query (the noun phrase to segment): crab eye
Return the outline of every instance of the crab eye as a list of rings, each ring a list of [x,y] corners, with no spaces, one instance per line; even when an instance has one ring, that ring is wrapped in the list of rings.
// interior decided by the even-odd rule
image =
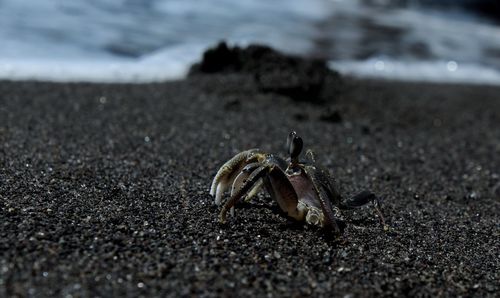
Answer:
[[[287,138],[286,147],[286,151],[287,149],[288,154],[291,154],[291,147],[293,139],[296,137],[297,133],[295,131],[291,131]]]
[[[299,136],[294,136],[289,148],[289,153],[292,160],[295,159],[297,159],[301,152],[303,147],[303,143],[302,138],[298,137]]]

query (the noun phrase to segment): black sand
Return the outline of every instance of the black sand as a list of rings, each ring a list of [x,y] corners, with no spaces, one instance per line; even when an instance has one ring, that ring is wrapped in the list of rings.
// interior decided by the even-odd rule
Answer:
[[[358,297],[363,296],[497,296],[500,290],[500,224],[500,88],[360,81],[348,80],[345,93],[324,105],[298,103],[279,95],[258,93],[250,78],[232,75],[215,75],[164,84],[130,85],[23,83],[1,82],[0,90],[0,296],[153,296],[157,295],[248,296],[296,296],[309,295]],[[383,198],[383,211],[393,231],[383,232],[371,207],[346,214],[349,221],[341,244],[328,241],[320,230],[296,224],[282,217],[264,194],[251,204],[242,205],[226,227],[217,222],[218,211],[208,193],[211,179],[220,165],[238,151],[258,146],[272,152],[283,152],[284,141],[290,129],[295,129],[343,185],[346,196],[368,188]]]

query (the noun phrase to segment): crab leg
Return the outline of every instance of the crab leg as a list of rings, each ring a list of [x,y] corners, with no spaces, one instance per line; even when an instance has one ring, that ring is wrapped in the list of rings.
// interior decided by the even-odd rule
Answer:
[[[233,196],[237,190],[241,188],[242,186],[247,180],[253,171],[261,165],[260,163],[256,162],[255,163],[251,163],[244,167],[234,180],[232,186],[230,196]],[[258,180],[255,184],[254,186],[249,193],[248,196],[255,194],[258,190],[254,189],[261,186],[260,185],[261,180]],[[234,216],[234,205],[231,209],[231,215]],[[238,203],[237,201],[235,204]]]
[[[248,178],[254,170],[258,168],[261,164],[257,162],[249,164],[248,165],[244,167],[238,175],[237,175],[232,184],[231,193],[230,195],[233,196],[233,195],[242,185]]]
[[[256,182],[254,187],[249,191],[247,195],[244,199],[245,202],[249,202],[251,199],[253,197],[260,191],[263,185],[263,180],[261,179]]]
[[[212,182],[210,189],[210,195],[215,196],[215,204],[220,206],[223,194],[233,182],[237,175],[242,169],[249,161],[252,156],[252,154],[258,151],[258,149],[252,149],[250,150],[244,151],[236,155],[225,163],[218,171],[215,176]]]
[[[235,179],[232,186],[230,196],[233,196],[237,189],[241,188],[242,184],[247,180],[251,173],[250,172],[246,173],[242,171]],[[258,193],[262,187],[263,183],[263,179],[259,179],[255,184],[248,193],[244,199],[245,202],[251,201],[249,200]]]
[[[371,202],[373,202],[375,210],[379,217],[382,225],[383,225],[384,229],[387,229],[387,225],[386,225],[384,217],[380,209],[380,203],[378,198],[372,193],[368,191],[364,191],[350,198],[340,205],[340,209],[353,209],[361,207]]]
[[[225,204],[220,212],[219,219],[221,223],[226,223],[227,212],[255,185],[257,181],[265,176],[268,172],[268,166],[260,166],[252,172],[248,177],[241,187],[236,190],[230,198]]]
[[[318,178],[314,175],[309,175],[310,179],[311,179],[314,190],[317,196],[321,206],[321,208],[325,217],[326,221],[325,225],[330,227],[336,235],[340,235],[341,232],[336,220],[338,219],[341,210],[337,207],[332,205],[329,196],[328,192],[326,190],[325,185],[321,183]]]

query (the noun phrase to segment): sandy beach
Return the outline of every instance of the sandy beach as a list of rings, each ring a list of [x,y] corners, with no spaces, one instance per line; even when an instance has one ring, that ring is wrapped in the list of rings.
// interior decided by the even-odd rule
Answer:
[[[0,297],[63,297],[240,296],[295,297],[309,295],[331,297],[413,296],[494,297],[500,292],[500,225],[500,87],[368,81],[345,78],[341,92],[325,93],[323,103],[300,102],[274,92],[261,92],[252,77],[244,74],[199,75],[180,81],[157,84],[73,84],[29,82],[0,82]],[[382,199],[382,210],[391,229],[384,233],[371,206],[345,213],[346,227],[340,242],[326,240],[322,230],[284,219],[266,193],[238,207],[226,226],[218,223],[218,209],[208,191],[213,176],[221,164],[238,152],[255,147],[284,156],[285,138],[293,128],[304,138],[305,147],[315,150],[319,162],[329,169],[342,185],[341,193],[347,197],[368,188]]]

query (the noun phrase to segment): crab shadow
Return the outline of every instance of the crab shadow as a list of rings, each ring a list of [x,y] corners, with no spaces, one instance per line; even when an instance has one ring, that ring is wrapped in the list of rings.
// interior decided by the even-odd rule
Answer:
[[[269,210],[272,214],[280,216],[282,218],[286,219],[286,221],[279,224],[278,227],[279,230],[285,230],[289,229],[298,231],[302,231],[307,229],[307,225],[303,222],[297,221],[292,219],[288,217],[286,213],[281,210],[278,205],[271,205],[262,200],[262,202],[254,202],[256,201],[248,202],[241,202],[234,207],[238,210],[248,210],[248,212],[254,212],[258,210]]]
[[[298,231],[311,231],[315,233],[324,237],[328,242],[335,243],[339,243],[339,238],[331,231],[321,228],[314,226],[309,225],[304,222],[297,221],[290,218],[287,215],[279,206],[275,205],[270,205],[265,203],[249,202],[243,202],[234,207],[243,210],[260,210],[265,209],[271,211],[271,213],[279,216],[286,219],[286,221],[279,224],[277,228],[281,231],[287,230]],[[340,227],[341,235],[343,235],[345,231],[347,226],[347,222],[342,221],[338,220],[336,224]]]

